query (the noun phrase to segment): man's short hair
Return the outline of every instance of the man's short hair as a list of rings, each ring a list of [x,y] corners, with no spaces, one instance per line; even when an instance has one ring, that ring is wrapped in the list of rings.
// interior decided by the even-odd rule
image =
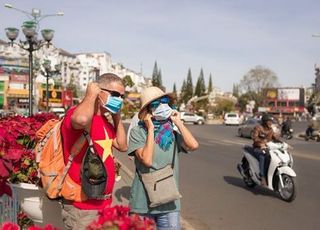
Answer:
[[[123,85],[124,86],[125,86],[124,82],[120,77],[115,74],[111,73],[106,73],[104,74],[103,74],[97,77],[96,81],[99,85],[101,84],[105,84],[107,85],[113,82],[117,82]]]

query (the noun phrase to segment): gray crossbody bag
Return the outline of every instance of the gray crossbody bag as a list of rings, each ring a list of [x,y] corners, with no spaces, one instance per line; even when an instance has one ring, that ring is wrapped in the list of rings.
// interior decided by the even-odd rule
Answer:
[[[172,163],[162,168],[150,173],[141,173],[136,169],[137,172],[145,188],[149,201],[149,207],[156,207],[170,202],[176,200],[180,199],[182,197],[178,190],[178,188],[174,176],[174,166],[176,150],[177,146],[175,140],[174,146]]]

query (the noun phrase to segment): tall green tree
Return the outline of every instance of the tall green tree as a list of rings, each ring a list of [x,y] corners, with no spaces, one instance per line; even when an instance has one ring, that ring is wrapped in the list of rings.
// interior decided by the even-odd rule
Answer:
[[[187,92],[186,85],[186,80],[183,80],[183,82],[180,92],[180,103],[185,103],[187,102],[186,97],[186,90]]]
[[[212,75],[210,72],[208,87],[208,94],[210,94],[211,93],[213,89],[212,79]]]
[[[175,93],[176,94],[177,93],[176,84],[177,83],[174,83],[173,88],[173,93]]]
[[[185,94],[185,98],[186,102],[193,97],[193,84],[192,79],[191,70],[189,67],[187,78],[186,85]]]
[[[164,86],[162,84],[162,74],[161,69],[159,69],[158,74],[158,79],[159,87],[160,87]]]
[[[240,94],[239,89],[239,84],[235,84],[234,82],[233,87],[233,96],[239,98]]]
[[[155,86],[159,87],[160,85],[159,79],[158,76],[158,68],[157,61],[155,61],[154,68],[153,67],[152,81],[152,85]]]
[[[205,85],[203,70],[202,67],[196,84],[195,92],[195,96],[199,96],[198,97],[205,95],[206,88]]]

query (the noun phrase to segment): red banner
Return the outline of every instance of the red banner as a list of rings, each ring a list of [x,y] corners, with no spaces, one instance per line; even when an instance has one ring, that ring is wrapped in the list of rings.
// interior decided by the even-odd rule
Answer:
[[[67,91],[63,91],[62,98],[62,102],[64,107],[71,107],[73,104],[73,94],[71,90],[65,90]]]

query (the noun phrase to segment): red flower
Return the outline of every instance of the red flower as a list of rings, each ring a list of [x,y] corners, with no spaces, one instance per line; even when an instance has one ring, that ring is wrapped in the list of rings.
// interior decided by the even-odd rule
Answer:
[[[3,223],[1,226],[0,224],[0,229],[3,230],[20,230],[19,226],[13,223],[7,222]]]
[[[130,215],[129,213],[130,209],[128,207],[120,206],[116,206],[112,207],[108,207],[100,211],[97,219],[92,222],[88,227],[87,225],[87,230],[101,230],[110,228],[111,229],[127,230],[131,229],[138,230],[151,230],[155,229],[155,225],[154,221],[148,218],[142,217],[138,215]]]
[[[6,180],[4,180],[0,179],[0,189],[1,187],[0,194],[0,198],[3,194],[7,194],[8,196],[12,196],[12,191],[10,187],[6,182]]]
[[[27,229],[29,230],[59,230],[59,229],[52,226],[52,225],[49,224],[47,225],[43,228],[36,226],[32,226]]]
[[[27,117],[17,116],[4,118],[0,119],[0,178],[2,181],[8,179],[10,176],[10,183],[16,183],[23,182],[36,184],[40,181],[37,173],[37,165],[35,161],[35,155],[32,150],[34,147],[36,142],[35,137],[36,131],[47,121],[53,118],[58,118],[53,114],[47,113]],[[1,186],[0,191],[0,195],[4,193]]]

